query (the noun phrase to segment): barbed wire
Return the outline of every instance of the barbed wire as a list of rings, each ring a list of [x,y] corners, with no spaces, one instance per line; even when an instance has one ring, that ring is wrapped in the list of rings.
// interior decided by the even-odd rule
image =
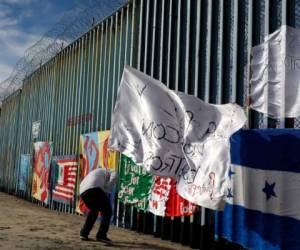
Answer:
[[[47,62],[69,44],[93,26],[115,11],[129,0],[86,0],[75,6],[70,10],[64,13],[60,20],[33,45],[26,50],[23,57],[19,59],[8,78],[0,83],[0,106],[5,99],[17,90],[21,88],[24,79],[35,71],[40,67]]]

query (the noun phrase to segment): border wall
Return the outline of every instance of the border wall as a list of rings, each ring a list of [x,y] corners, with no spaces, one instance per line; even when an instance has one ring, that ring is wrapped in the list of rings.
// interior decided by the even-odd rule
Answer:
[[[92,28],[64,49],[53,58],[24,80],[22,88],[3,101],[0,113],[0,188],[10,193],[15,193],[20,154],[33,154],[32,122],[40,121],[41,126],[38,141],[54,141],[54,155],[70,155],[78,152],[80,134],[101,130],[110,129],[111,116],[124,65],[128,64],[160,80],[170,88],[194,95],[207,102],[218,103],[236,102],[244,107],[248,92],[250,52],[252,47],[262,42],[266,35],[276,30],[280,25],[285,24],[295,27],[300,27],[300,0],[291,0],[257,1],[251,0],[133,0]],[[172,233],[173,228],[180,225],[189,232],[193,226],[192,222],[197,219],[202,226],[207,224],[212,214],[204,210],[193,218],[165,219],[141,214],[125,206],[121,207],[124,226],[165,238],[177,238]],[[276,127],[279,122],[267,118],[253,111],[247,110],[251,128],[264,127]],[[285,125],[290,127],[297,126],[298,120],[288,119]],[[145,224],[150,222],[158,227],[154,231]],[[132,216],[141,217],[140,222],[133,220]],[[205,237],[206,231],[201,231],[201,238]],[[186,245],[191,241],[183,238]]]

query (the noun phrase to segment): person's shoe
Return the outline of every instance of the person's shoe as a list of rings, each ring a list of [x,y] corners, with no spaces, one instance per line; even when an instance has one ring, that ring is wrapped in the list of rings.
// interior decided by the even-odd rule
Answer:
[[[112,242],[105,234],[105,236],[101,235],[99,235],[101,236],[97,235],[96,240],[102,242],[109,244],[113,243]]]
[[[88,236],[80,235],[80,239],[84,241],[88,241],[89,240]]]

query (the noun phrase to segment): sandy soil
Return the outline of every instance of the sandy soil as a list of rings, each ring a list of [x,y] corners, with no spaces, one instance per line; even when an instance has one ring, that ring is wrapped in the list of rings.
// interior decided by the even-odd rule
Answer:
[[[81,241],[79,238],[79,231],[84,221],[84,217],[76,215],[57,212],[37,205],[10,195],[0,192],[0,249],[10,250],[17,249],[58,249],[62,250],[67,249],[130,249],[136,250],[141,249],[147,249],[151,250],[157,249],[161,250],[182,249],[191,249],[178,244],[161,240],[149,235],[144,235],[128,230],[111,226],[109,237],[114,241],[113,245],[108,245],[94,240],[88,241]],[[96,233],[96,226],[91,233],[91,238],[94,238]]]

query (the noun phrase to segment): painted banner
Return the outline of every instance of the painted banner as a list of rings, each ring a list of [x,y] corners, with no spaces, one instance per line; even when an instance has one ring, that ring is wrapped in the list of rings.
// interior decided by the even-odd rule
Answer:
[[[98,132],[99,144],[99,149],[100,167],[106,168],[111,170],[112,171],[117,171],[118,164],[119,158],[119,153],[115,151],[109,150],[108,146],[110,133],[110,130],[105,130],[107,131],[102,131]],[[114,214],[115,205],[116,193],[116,188],[115,188],[110,192],[109,197],[113,213]],[[112,224],[115,219],[116,218],[112,218]]]
[[[52,142],[38,142],[34,143],[34,160],[33,173],[32,192],[32,196],[36,199],[43,202],[43,203],[48,204],[49,200],[49,177],[52,155],[53,150],[53,146]]]
[[[91,171],[98,167],[105,167],[110,169],[114,171],[117,167],[118,161],[118,152],[113,152],[108,150],[107,146],[109,135],[109,131],[103,131],[99,132],[96,132],[80,135],[80,169],[78,177],[78,183],[80,183],[87,174]],[[88,211],[88,210],[78,195],[77,198],[77,204],[76,211],[79,213],[84,213]],[[77,192],[79,195],[79,184]],[[115,196],[112,193],[111,196]]]
[[[119,188],[118,197],[121,202],[132,205],[138,209],[145,211],[149,211],[160,216],[177,216],[190,215],[194,213],[196,206],[179,196],[176,191],[176,181],[170,178],[155,176],[147,172],[146,169],[141,166],[137,165],[129,158],[122,154],[119,175]]]
[[[101,131],[98,133],[99,141],[100,152],[99,156],[100,160],[100,166],[103,167],[108,168],[111,170],[115,171],[118,164],[118,158],[119,154],[115,151],[112,151],[108,149],[109,138],[110,134],[110,130],[106,130],[108,131]]]
[[[52,200],[70,205],[73,205],[74,199],[75,199],[77,175],[79,167],[78,161],[76,156],[64,156],[62,157],[53,157],[54,162],[55,180],[54,186],[52,192]]]
[[[92,170],[98,168],[96,167],[100,167],[100,158],[99,145],[99,141],[98,132],[93,132],[95,133],[84,134],[80,136],[80,176],[81,180]]]
[[[171,178],[162,177],[158,176],[155,176],[153,185],[149,198],[149,211],[156,215],[161,216],[165,216],[165,214],[167,207],[167,202],[169,198],[169,194],[171,189]]]
[[[26,190],[27,192],[28,184],[29,172],[31,168],[31,155],[27,154],[22,154],[20,160],[20,167],[19,176],[18,189],[25,192]]]
[[[126,65],[124,70],[112,119],[112,127],[109,145],[111,149],[116,150],[130,157],[136,164],[144,166],[149,172],[155,175],[169,177],[176,179],[178,193],[185,199],[202,206],[213,209],[222,209],[225,203],[226,191],[229,184],[227,180],[227,171],[230,166],[229,141],[230,136],[244,125],[246,118],[241,107],[235,104],[215,105],[206,103],[196,97],[168,89],[165,85],[145,74]]]
[[[164,177],[155,176],[155,180],[149,197],[149,211],[156,215],[161,216],[171,217],[184,216],[192,215],[195,211],[197,207],[196,205],[190,202],[179,196],[176,190],[176,181],[170,178]]]
[[[299,249],[300,243],[300,202],[299,198],[300,190],[300,156],[299,152],[300,146],[300,131],[288,129],[265,129],[263,130],[251,130],[241,131],[233,135],[231,139],[231,154],[232,164],[228,176],[232,183],[232,187],[227,191],[227,203],[223,212],[217,213],[216,220],[215,234],[237,243],[248,249],[266,249],[270,250],[287,249]]]
[[[87,174],[94,169],[95,169],[100,166],[99,159],[99,145],[98,132],[93,132],[95,133],[90,133],[81,135],[80,138],[80,149],[79,147],[80,155],[80,168],[77,183],[78,183],[77,188],[76,210],[79,213],[85,213],[89,210],[88,209],[85,205],[81,199],[79,195],[79,185],[80,183]]]
[[[251,68],[252,76],[250,82],[251,101],[250,104],[252,108],[260,112],[267,114],[271,117],[276,118],[283,118],[288,117],[292,118],[300,116],[300,93],[299,89],[300,85],[300,30],[289,26],[283,25],[278,30],[267,36],[264,43],[253,47],[252,52]]]
[[[131,204],[135,207],[139,209],[144,211],[148,210],[148,200],[151,188],[153,183],[153,179],[152,175],[146,172],[145,168],[137,165],[129,158],[124,155],[121,156],[121,161],[119,173],[119,186],[118,199],[122,202],[127,204]]]
[[[176,182],[173,178],[170,183],[171,187],[169,191],[169,196],[167,201],[166,206],[165,216],[170,216],[174,217],[181,216],[187,216],[191,215],[196,212],[197,207],[198,206],[194,204],[183,198],[177,193],[176,186]]]

